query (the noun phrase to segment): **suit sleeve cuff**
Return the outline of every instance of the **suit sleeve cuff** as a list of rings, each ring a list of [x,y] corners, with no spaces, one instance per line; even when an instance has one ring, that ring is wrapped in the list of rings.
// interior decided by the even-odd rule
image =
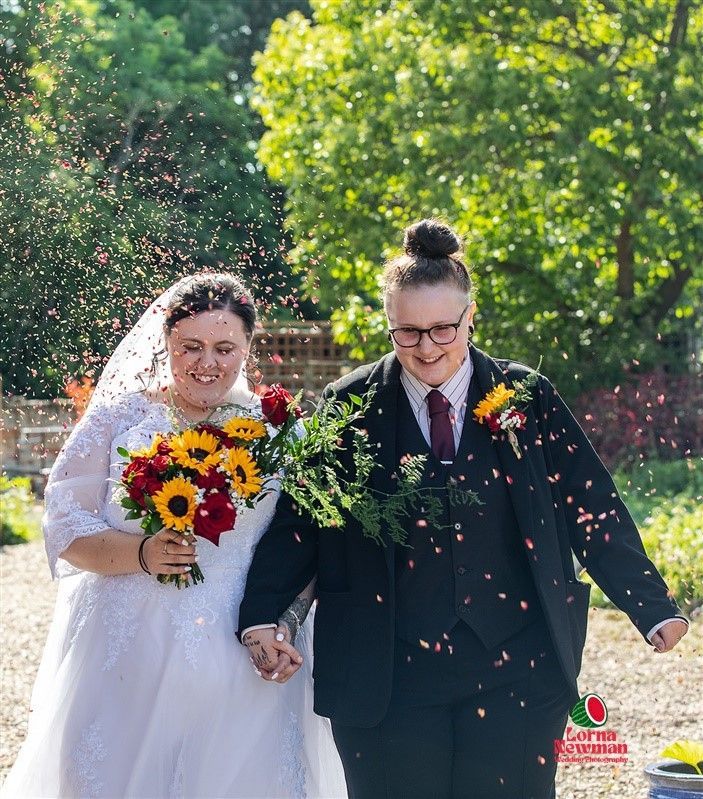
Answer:
[[[661,628],[665,625],[672,621],[676,620],[680,620],[684,622],[689,626],[689,621],[685,617],[681,616],[676,616],[664,620],[653,626],[646,635],[647,640],[651,643],[652,636]]]
[[[265,624],[250,626],[243,630],[240,634],[240,640],[244,641],[243,640],[247,633],[254,630],[261,629],[275,629],[278,625],[274,623],[268,623],[270,624]]]

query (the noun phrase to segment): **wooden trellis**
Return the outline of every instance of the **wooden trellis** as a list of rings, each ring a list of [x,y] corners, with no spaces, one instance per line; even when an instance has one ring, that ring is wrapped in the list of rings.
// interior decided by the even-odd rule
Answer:
[[[309,396],[317,396],[325,386],[349,370],[352,366],[343,347],[334,343],[328,322],[299,322],[289,326],[268,324],[255,338],[255,347],[259,358],[258,362],[262,383],[269,385],[279,382],[293,392],[302,388]]]

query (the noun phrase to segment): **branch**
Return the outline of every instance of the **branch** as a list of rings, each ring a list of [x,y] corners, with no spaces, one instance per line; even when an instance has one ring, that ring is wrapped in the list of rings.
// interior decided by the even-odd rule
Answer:
[[[110,180],[111,184],[115,189],[119,177],[127,166],[134,160],[135,154],[133,148],[133,142],[136,131],[136,122],[143,109],[142,103],[136,103],[131,109],[126,121],[127,133],[122,143],[119,155],[114,165],[111,169],[111,175]]]
[[[661,283],[656,293],[656,299],[649,304],[647,312],[637,316],[636,321],[648,324],[655,330],[671,308],[677,302],[681,295],[686,283],[693,274],[693,268],[689,266],[681,266],[679,262],[674,262],[674,272]],[[699,261],[699,265],[703,263],[703,261]]]
[[[634,296],[633,241],[631,230],[632,220],[639,214],[652,204],[647,188],[649,184],[646,178],[651,169],[644,167],[632,182],[632,196],[630,204],[630,210],[625,213],[616,242],[618,268],[617,285],[617,293],[622,299],[630,300]],[[662,291],[653,307],[663,307],[658,323],[678,297],[690,274],[685,267],[680,271],[675,267],[674,275],[662,283]],[[678,0],[669,37],[669,45],[671,52],[684,41],[688,24],[688,0]],[[650,118],[651,129],[648,139],[649,143],[656,143],[656,135],[660,133],[665,110],[669,97],[668,93],[661,91],[652,103],[653,112]],[[644,151],[640,163],[644,166],[646,158]],[[656,314],[653,309],[647,316],[653,318]],[[673,58],[673,51],[666,57]],[[673,80],[673,69],[669,77]],[[652,144],[648,149],[652,152]],[[679,280],[683,281],[679,287]]]
[[[689,19],[689,0],[679,0],[674,13],[674,18],[668,41],[670,49],[682,44],[685,38],[687,31]]]
[[[688,11],[688,0],[678,0],[677,5],[675,10],[668,42],[669,52],[665,58],[673,58],[673,51],[684,41],[688,25],[689,18]],[[652,133],[659,132],[664,110],[669,97],[668,93],[660,92],[657,98],[653,98],[652,107],[656,110],[656,114],[652,114]],[[670,83],[673,83],[674,73],[673,68],[670,72]]]
[[[567,41],[561,42],[536,38],[536,43],[569,55],[577,56],[587,63],[592,66],[598,65],[600,56],[606,54],[610,49],[603,47],[591,50],[579,39],[579,44],[571,43]]]
[[[621,299],[628,300],[632,299],[634,291],[633,248],[633,240],[631,230],[632,219],[627,215],[621,221],[620,228],[616,241],[616,256],[618,268],[617,279],[617,294]]]

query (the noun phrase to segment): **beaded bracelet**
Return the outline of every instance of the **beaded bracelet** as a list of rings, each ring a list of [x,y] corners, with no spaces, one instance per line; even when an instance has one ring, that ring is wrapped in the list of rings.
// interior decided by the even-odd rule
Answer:
[[[140,566],[146,574],[151,575],[151,572],[147,569],[146,563],[143,552],[143,547],[150,536],[143,536],[142,540],[139,545],[138,556]]]

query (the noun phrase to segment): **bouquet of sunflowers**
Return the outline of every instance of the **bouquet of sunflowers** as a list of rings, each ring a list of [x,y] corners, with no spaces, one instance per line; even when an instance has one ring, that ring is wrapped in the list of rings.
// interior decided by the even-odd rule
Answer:
[[[118,489],[127,520],[140,519],[145,535],[153,535],[166,526],[187,536],[201,536],[218,545],[221,533],[235,529],[237,514],[243,507],[252,507],[276,484],[293,499],[299,513],[306,513],[322,528],[342,528],[350,517],[357,520],[365,536],[384,546],[387,539],[404,545],[407,534],[403,519],[414,513],[421,524],[441,525],[443,505],[430,489],[418,489],[426,456],[404,457],[396,471],[396,490],[391,496],[370,488],[367,481],[377,465],[375,454],[362,427],[353,424],[364,416],[373,396],[373,388],[363,398],[352,394],[347,401],[328,396],[314,415],[303,420],[299,400],[277,384],[262,397],[260,415],[236,405],[221,405],[203,422],[176,433],[157,434],[149,447],[132,452],[120,447],[117,452],[126,459]],[[204,581],[204,575],[196,563],[189,574],[158,575],[159,582],[174,582],[179,588]],[[338,468],[338,454],[345,444],[351,448],[354,467],[351,476]],[[450,501],[462,504],[480,502],[472,491],[450,491]],[[232,416],[218,426],[208,422],[214,414],[231,410]]]
[[[118,448],[119,454],[127,460],[120,478],[120,503],[127,511],[126,520],[139,519],[146,535],[153,535],[164,527],[183,533],[203,537],[218,545],[221,533],[234,529],[238,512],[244,507],[251,507],[271,489],[271,482],[290,460],[299,432],[295,428],[301,413],[298,401],[280,386],[272,386],[262,400],[262,414],[255,416],[241,406],[221,406],[218,410],[231,409],[233,414],[221,425],[212,424],[207,420],[175,433],[157,434],[149,447],[134,451]],[[189,576],[195,585],[205,579],[197,562],[189,575],[158,575],[160,582],[175,582],[178,588],[189,585]]]

